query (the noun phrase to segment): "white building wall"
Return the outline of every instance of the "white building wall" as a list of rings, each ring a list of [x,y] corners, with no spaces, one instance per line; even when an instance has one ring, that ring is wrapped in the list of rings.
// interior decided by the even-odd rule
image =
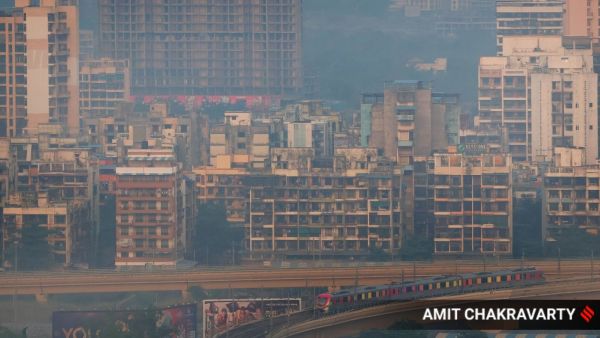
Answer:
[[[565,136],[573,136],[573,147],[580,147],[584,149],[585,164],[595,164],[598,157],[598,129],[597,86],[597,74],[591,73],[560,74],[562,73],[546,74],[535,73],[531,75],[531,112],[532,140],[532,158],[537,161],[551,161],[553,154],[553,136],[560,136],[562,131],[553,132],[552,123],[552,81],[572,82],[573,99],[571,108],[564,107],[565,114],[573,114],[573,130],[565,130]]]

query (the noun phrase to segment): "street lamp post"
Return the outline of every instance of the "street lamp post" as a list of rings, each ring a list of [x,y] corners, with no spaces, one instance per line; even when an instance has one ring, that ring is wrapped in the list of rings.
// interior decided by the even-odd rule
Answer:
[[[15,240],[13,243],[14,245],[14,249],[15,253],[14,258],[14,269],[16,273],[18,270],[18,241]]]
[[[561,272],[561,251],[559,246],[558,248],[558,267],[557,265],[559,276]]]

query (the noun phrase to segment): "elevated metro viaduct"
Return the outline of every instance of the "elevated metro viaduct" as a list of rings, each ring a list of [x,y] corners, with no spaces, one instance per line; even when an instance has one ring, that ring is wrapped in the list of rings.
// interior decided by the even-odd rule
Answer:
[[[311,337],[324,337],[328,338],[358,336],[361,331],[373,329],[388,329],[400,320],[412,320],[421,319],[423,309],[432,304],[430,299],[386,304],[324,317],[323,318],[282,326],[277,331],[271,332],[265,336],[272,338],[294,337],[298,338]],[[476,293],[436,298],[436,306],[449,305],[467,302],[473,300],[528,299],[526,300],[547,299],[557,300],[562,299],[568,300],[579,299],[600,299],[600,277],[593,280],[588,277],[573,278],[538,286],[534,286],[520,289],[508,289],[491,292]],[[233,338],[237,336],[233,330],[228,336]]]
[[[448,261],[428,263],[402,263],[348,267],[286,268],[245,268],[241,267],[222,269],[200,270],[176,270],[157,272],[131,272],[99,271],[28,273],[0,273],[0,295],[35,295],[39,301],[44,301],[47,295],[58,294],[108,293],[115,292],[145,292],[180,291],[185,299],[189,294],[189,289],[194,286],[208,289],[310,288],[315,287],[326,287],[335,288],[360,285],[376,285],[436,275],[446,275],[459,273],[498,270],[522,267],[524,262],[512,261],[500,261],[495,264],[483,264],[471,261],[461,262]],[[575,260],[571,261],[527,261],[526,266],[534,266],[544,271],[547,278],[590,275],[594,268],[594,262],[587,260]]]

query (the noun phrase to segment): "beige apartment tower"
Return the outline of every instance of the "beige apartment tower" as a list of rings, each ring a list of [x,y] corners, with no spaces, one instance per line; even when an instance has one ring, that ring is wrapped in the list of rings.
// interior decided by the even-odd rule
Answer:
[[[7,84],[0,92],[0,104],[7,109],[0,116],[0,137],[11,137],[27,133],[36,134],[40,124],[56,123],[64,126],[69,134],[76,135],[79,129],[78,103],[79,93],[79,60],[78,8],[69,1],[42,0],[38,6],[33,6],[29,0],[16,1],[12,16],[0,18],[0,33],[4,35],[4,51],[0,52],[5,64],[1,67]]]
[[[22,16],[10,15],[0,17],[0,32],[2,40],[0,43],[0,75],[3,80],[3,85],[0,89],[0,137],[12,137],[24,135],[27,124],[27,84],[25,23]]]
[[[598,40],[600,37],[600,4],[599,0],[565,0],[564,33],[565,36],[581,37],[586,36]]]
[[[127,60],[114,60],[107,58],[83,61],[81,64],[80,75],[80,116],[85,119],[107,117],[115,116],[120,103],[128,101],[130,95],[129,86],[130,88],[129,69]]]
[[[498,55],[503,55],[502,48],[504,42],[504,38],[508,36],[534,36],[551,35],[558,36],[562,35],[563,29],[563,12],[564,0],[496,0],[497,52]],[[584,0],[574,0],[577,1],[584,2]]]

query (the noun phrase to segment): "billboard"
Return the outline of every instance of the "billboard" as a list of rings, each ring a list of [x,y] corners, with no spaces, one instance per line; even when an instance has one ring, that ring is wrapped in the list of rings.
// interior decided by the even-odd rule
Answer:
[[[196,338],[197,304],[188,304],[161,309],[117,311],[57,311],[52,314],[52,338],[75,338],[134,337],[188,338]]]
[[[175,101],[179,103],[189,110],[200,108],[205,105],[220,104],[232,104],[245,103],[246,108],[261,107],[268,108],[273,105],[279,105],[281,97],[268,95],[258,96],[249,95],[235,96],[228,95],[224,96],[208,95],[184,96],[178,95],[156,95],[154,96],[134,96],[130,97],[130,102],[140,102],[146,104],[157,103],[162,102]]]
[[[269,298],[267,299],[214,299],[204,300],[202,309],[203,313],[203,331],[205,337],[209,337],[226,329],[256,320],[273,317],[301,310],[301,298]]]

